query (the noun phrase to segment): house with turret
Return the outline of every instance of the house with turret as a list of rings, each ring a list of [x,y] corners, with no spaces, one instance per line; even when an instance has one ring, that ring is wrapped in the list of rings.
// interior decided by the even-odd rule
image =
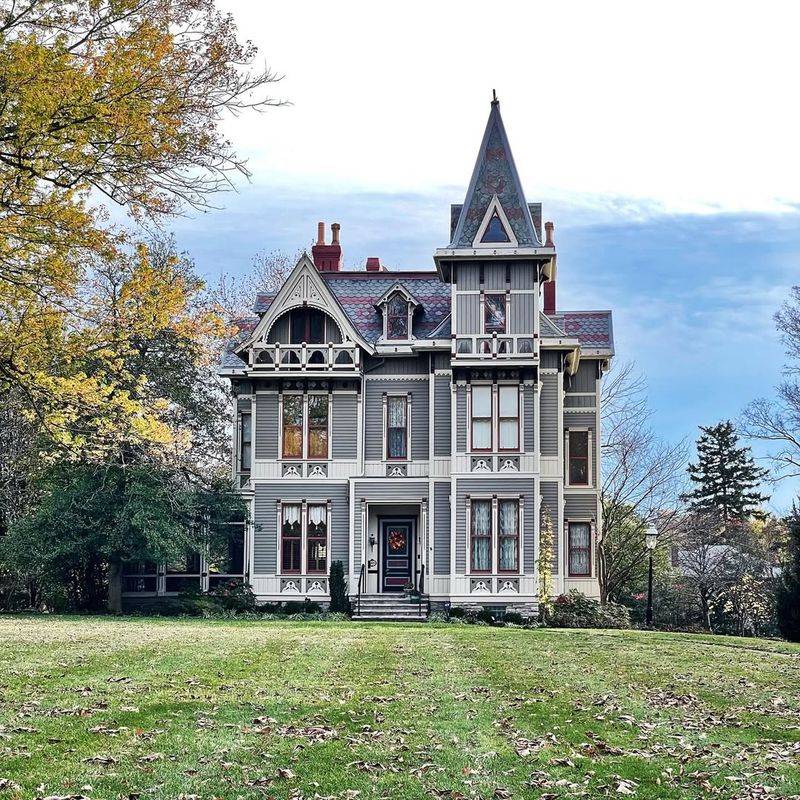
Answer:
[[[213,572],[199,555],[190,573],[204,589],[223,578],[242,577],[262,601],[328,600],[330,564],[341,561],[357,616],[364,618],[416,618],[443,604],[534,612],[538,605],[539,532],[546,516],[553,526],[553,545],[548,554],[554,594],[576,589],[590,597],[599,597],[596,552],[602,529],[599,489],[601,477],[601,383],[614,354],[611,313],[605,310],[565,310],[556,305],[557,257],[552,222],[542,223],[542,204],[525,199],[498,104],[494,99],[464,201],[453,205],[431,268],[393,270],[371,257],[360,270],[343,270],[341,227],[319,224],[316,244],[303,255],[279,290],[254,297],[254,314],[227,345],[220,372],[230,383],[236,410],[232,474],[251,512],[223,572]],[[151,585],[158,594],[170,594],[189,573],[161,571]],[[421,602],[411,606],[404,597],[413,588]]]

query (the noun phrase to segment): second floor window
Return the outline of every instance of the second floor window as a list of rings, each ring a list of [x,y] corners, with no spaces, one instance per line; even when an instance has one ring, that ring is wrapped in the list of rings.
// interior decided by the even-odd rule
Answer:
[[[252,417],[251,413],[242,413],[240,419],[240,471],[250,471],[252,460]]]
[[[408,339],[408,302],[398,295],[394,295],[389,301],[387,307],[387,339]]]
[[[407,422],[408,400],[406,396],[388,396],[386,409],[387,419],[387,458],[392,459],[406,459],[408,455],[408,429]]]
[[[517,386],[509,385],[500,385],[498,389],[498,412],[499,450],[519,450],[519,390]]]
[[[492,450],[492,385],[474,385],[471,392],[472,416],[471,426],[472,430],[472,450]]]
[[[283,422],[282,458],[294,458],[327,459],[329,450],[328,424],[329,420],[329,396],[325,394],[312,394],[307,396],[307,403],[301,394],[283,394]]]
[[[589,432],[585,430],[570,430],[568,436],[568,462],[569,484],[574,486],[589,485]]]
[[[506,333],[506,298],[504,294],[484,294],[484,333]]]

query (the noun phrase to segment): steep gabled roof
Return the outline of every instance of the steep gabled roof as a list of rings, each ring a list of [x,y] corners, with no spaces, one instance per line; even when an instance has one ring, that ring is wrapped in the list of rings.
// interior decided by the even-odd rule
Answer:
[[[496,99],[492,101],[489,117],[464,203],[460,210],[449,248],[472,248],[492,202],[496,198],[502,209],[510,227],[510,238],[516,240],[515,247],[541,247],[524,195],[500,112],[499,103]],[[493,247],[502,247],[502,242],[493,243]]]

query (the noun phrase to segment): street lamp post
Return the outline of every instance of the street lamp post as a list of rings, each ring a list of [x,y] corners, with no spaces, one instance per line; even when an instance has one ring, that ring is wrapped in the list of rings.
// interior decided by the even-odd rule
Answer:
[[[652,525],[645,531],[645,544],[649,554],[648,585],[648,594],[646,616],[646,625],[651,628],[653,621],[653,554],[657,544],[658,532],[656,528]]]

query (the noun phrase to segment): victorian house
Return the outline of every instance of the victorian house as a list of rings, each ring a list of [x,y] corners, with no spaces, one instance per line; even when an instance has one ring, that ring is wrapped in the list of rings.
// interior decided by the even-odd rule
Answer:
[[[499,109],[494,100],[464,202],[451,207],[449,243],[433,252],[434,269],[392,270],[370,257],[362,270],[343,270],[339,225],[319,225],[317,241],[277,292],[257,295],[254,313],[225,351],[220,374],[230,380],[236,406],[234,477],[250,507],[250,519],[222,572],[196,558],[189,576],[204,588],[223,577],[242,575],[262,601],[327,599],[330,563],[342,561],[353,601],[361,595],[361,617],[400,614],[398,596],[409,585],[421,590],[427,604],[504,607],[531,613],[537,606],[539,531],[546,513],[553,525],[552,574],[555,594],[575,589],[598,598],[596,547],[602,532],[600,509],[600,384],[614,352],[610,311],[564,311],[556,305],[557,266],[552,223],[542,224],[542,204],[526,202]],[[151,585],[159,595],[174,592],[187,573],[166,570]]]

